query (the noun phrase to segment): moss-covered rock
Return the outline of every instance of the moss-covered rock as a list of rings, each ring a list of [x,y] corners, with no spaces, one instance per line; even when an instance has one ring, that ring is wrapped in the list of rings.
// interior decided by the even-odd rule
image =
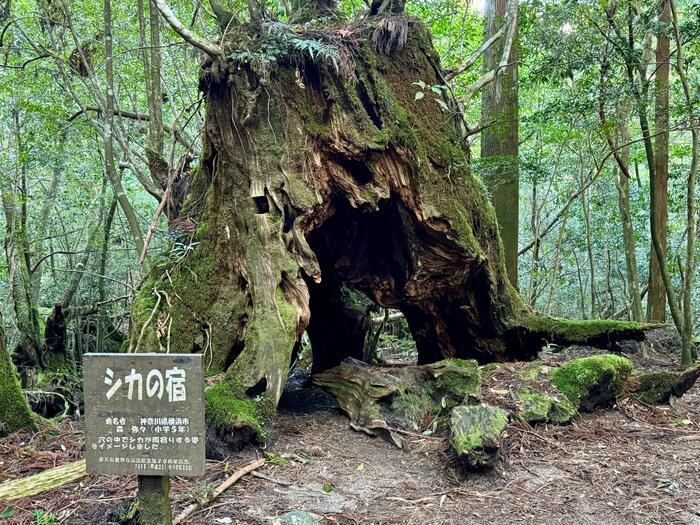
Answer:
[[[480,468],[492,466],[496,460],[502,437],[508,422],[508,414],[504,409],[484,404],[474,406],[460,406],[452,409],[450,420],[451,436],[449,441],[465,467],[472,468]]]
[[[607,405],[623,392],[625,384],[633,369],[633,364],[628,358],[608,354],[586,357],[569,361],[550,373],[552,383],[580,410],[589,411],[601,406]]]
[[[667,403],[671,396],[680,396],[692,387],[700,376],[700,366],[696,366],[688,369],[683,372],[659,371],[644,372],[636,374],[629,378],[626,387],[633,397],[649,405],[655,405]]]
[[[576,409],[572,403],[563,395],[556,397],[549,393],[540,391],[529,386],[526,386],[519,389],[515,395],[517,402],[519,406],[518,415],[530,424],[543,423],[568,424],[576,413]]]

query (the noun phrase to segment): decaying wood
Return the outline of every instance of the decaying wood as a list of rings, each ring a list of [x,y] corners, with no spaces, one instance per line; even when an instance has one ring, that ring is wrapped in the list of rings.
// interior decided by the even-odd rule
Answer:
[[[221,494],[245,475],[259,468],[265,464],[265,460],[261,458],[254,461],[236,471],[208,495],[199,502],[191,504],[175,517],[172,524],[177,525],[184,522],[189,516],[199,508],[209,504]]]
[[[700,365],[678,372],[666,371],[634,373],[631,360],[612,354],[598,354],[561,362],[517,362],[478,366],[474,360],[448,360],[426,365],[387,366],[379,367],[348,359],[338,366],[313,376],[314,382],[328,390],[337,398],[340,407],[348,416],[353,429],[372,435],[384,435],[401,449],[406,443],[400,434],[407,432],[415,436],[421,433],[448,437],[464,466],[481,468],[494,465],[500,444],[500,438],[510,421],[515,423],[568,425],[579,412],[610,408],[617,399],[633,397],[645,404],[654,405],[666,403],[674,396],[681,396],[693,386],[700,377]]]
[[[20,479],[7,482],[0,484],[0,501],[10,501],[38,494],[47,491],[55,489],[63,485],[74,482],[87,475],[85,467],[85,460],[81,460],[50,469],[35,475]]]
[[[471,173],[462,119],[453,116],[458,104],[447,86],[427,29],[417,20],[392,11],[357,22],[314,27],[274,24],[274,31],[252,25],[227,32],[221,45],[228,62],[218,58],[204,62],[199,80],[207,108],[200,166],[193,174],[190,194],[180,213],[197,224],[182,243],[187,248],[180,257],[163,262],[143,284],[133,308],[135,351],[203,352],[211,375],[226,373],[224,384],[207,390],[207,402],[227,409],[211,411],[210,425],[230,433],[247,429],[260,434],[264,410],[278,403],[291,362],[306,329],[311,342],[314,372],[331,369],[347,357],[361,358],[376,306],[402,311],[416,344],[421,365],[454,357],[485,362],[534,358],[544,342],[566,340],[559,321],[529,326],[535,316],[507,279],[496,217],[481,181]],[[243,58],[263,56],[270,47],[286,50],[274,61]],[[593,335],[610,343],[615,328],[603,327]],[[416,97],[417,81],[436,88]],[[309,46],[325,50],[319,54],[302,51]]]
[[[336,397],[342,410],[349,415],[351,428],[371,435],[384,434],[400,449],[404,446],[405,440],[401,435],[403,431],[424,431],[434,423],[441,412],[447,413],[451,408],[468,400],[469,396],[477,393],[481,374],[475,362],[467,361],[462,365],[445,361],[427,365],[387,367],[375,367],[353,359],[345,359],[341,365],[313,376],[314,383],[327,389]]]

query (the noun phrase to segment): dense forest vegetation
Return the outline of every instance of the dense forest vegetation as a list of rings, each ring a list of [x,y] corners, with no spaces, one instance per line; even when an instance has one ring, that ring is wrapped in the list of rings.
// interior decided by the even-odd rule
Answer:
[[[448,427],[451,445],[470,467],[492,466],[508,423],[568,425],[574,416],[632,396],[649,409],[686,393],[700,376],[696,363],[700,329],[698,169],[700,165],[700,2],[689,0],[151,0],[86,2],[63,0],[0,0],[0,220],[4,249],[0,265],[0,436],[82,417],[82,355],[94,352],[202,353],[204,357],[209,460],[248,442],[265,444],[279,399],[300,374],[333,394],[357,431],[385,431],[398,447]],[[571,346],[596,349],[582,361],[524,364]],[[486,422],[494,436],[463,453],[470,429]]]
[[[491,0],[483,4],[438,1],[406,3],[406,12],[429,26],[450,88],[462,106],[474,172],[488,185],[496,204],[509,272],[527,303],[546,315],[673,323],[685,338],[686,364],[694,358],[697,288],[694,284],[697,218],[694,192],[697,169],[698,67],[700,8],[695,2],[524,2],[519,5]],[[131,302],[154,257],[181,258],[196,248],[193,218],[177,217],[202,154],[203,98],[197,87],[202,53],[175,33],[146,2],[111,4],[7,1],[2,10],[2,184],[5,255],[2,272],[5,330],[17,364],[26,371],[57,349],[76,363],[83,352],[117,349],[129,332]],[[172,8],[191,32],[216,41],[230,18],[245,20],[246,6],[201,2],[173,2]],[[297,52],[318,60],[336,60],[328,43],[296,39]],[[266,6],[270,32],[280,32],[291,8],[283,3]],[[416,77],[410,87],[417,102],[424,97],[438,98],[441,88]],[[338,16],[356,17],[366,6],[358,2],[342,2]],[[255,59],[274,62],[279,53],[273,48]],[[31,390],[47,379],[25,378]],[[512,48],[508,57],[501,57],[504,44]]]

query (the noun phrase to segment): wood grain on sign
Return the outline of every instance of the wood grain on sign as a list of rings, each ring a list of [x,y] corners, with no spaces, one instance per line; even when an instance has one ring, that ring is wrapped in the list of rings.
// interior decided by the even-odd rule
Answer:
[[[131,354],[93,353],[83,355],[85,413],[86,421],[86,454],[87,472],[97,474],[136,474],[144,476],[201,476],[204,472],[205,461],[204,440],[205,430],[203,397],[205,397],[201,354]]]

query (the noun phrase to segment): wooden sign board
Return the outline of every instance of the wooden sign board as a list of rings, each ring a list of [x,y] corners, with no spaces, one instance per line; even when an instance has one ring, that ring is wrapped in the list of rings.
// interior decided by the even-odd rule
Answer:
[[[205,458],[204,384],[201,354],[113,353],[92,353],[83,355],[85,417],[86,465],[88,473],[113,475],[134,474],[142,476],[199,476],[204,474]]]

